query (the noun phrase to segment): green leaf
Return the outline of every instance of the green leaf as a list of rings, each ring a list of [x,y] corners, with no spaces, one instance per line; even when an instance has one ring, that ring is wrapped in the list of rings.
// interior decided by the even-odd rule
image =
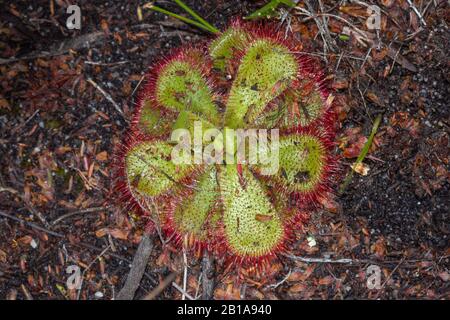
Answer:
[[[126,156],[126,170],[130,188],[142,196],[155,197],[163,194],[174,187],[181,187],[181,180],[194,171],[193,165],[187,164],[174,164],[171,159],[171,153],[174,147],[167,143],[157,141],[155,142],[143,142],[132,148],[128,152]]]
[[[239,50],[243,50],[245,44],[249,41],[249,37],[247,33],[243,30],[239,28],[230,28],[225,31],[217,38],[211,43],[209,47],[209,51],[210,55],[213,60],[214,67],[224,73],[226,72],[226,68],[233,56],[234,51]]]
[[[265,108],[267,104],[285,90],[289,84],[297,75],[298,66],[294,55],[289,52],[288,48],[274,43],[267,39],[261,39],[254,42],[247,51],[242,59],[235,79],[229,94],[225,116],[225,125],[231,128],[245,128],[248,124],[252,124],[256,118]]]
[[[283,4],[287,6],[293,8],[296,4],[296,3],[290,0],[272,0],[261,8],[244,18],[249,20],[263,18],[270,18],[274,16],[275,16],[276,10],[279,6]]]
[[[325,147],[319,138],[308,134],[293,134],[284,137],[280,137],[279,156],[279,166],[277,174],[268,177],[268,179],[283,187],[284,190],[302,192],[308,192],[313,191],[316,186],[321,181],[326,159],[326,151]],[[252,166],[258,173],[261,169],[261,165],[259,164]]]
[[[213,217],[217,209],[217,202],[219,194],[218,185],[216,177],[216,170],[214,166],[210,166],[208,170],[199,177],[199,181],[195,188],[193,193],[188,197],[182,200],[181,204],[175,209],[174,216],[175,225],[179,232],[183,233],[192,234],[198,239],[205,240],[208,235],[208,228],[213,229],[211,218]]]
[[[195,65],[189,61],[173,60],[162,69],[156,83],[156,98],[159,104],[169,109],[181,112],[186,110],[204,117],[204,119],[216,124],[219,119],[217,109],[213,101],[212,93],[207,83],[203,77],[198,65]]]
[[[236,165],[226,165],[220,172],[219,183],[224,210],[223,215],[224,231],[227,242],[231,250],[237,255],[254,257],[269,254],[281,243],[284,233],[283,225],[276,211],[267,196],[263,187],[259,182],[246,167],[242,167],[242,174],[239,174]]]

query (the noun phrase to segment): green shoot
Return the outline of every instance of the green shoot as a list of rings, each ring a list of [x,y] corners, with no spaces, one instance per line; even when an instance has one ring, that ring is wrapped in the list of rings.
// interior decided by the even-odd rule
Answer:
[[[220,31],[212,25],[210,24],[199,15],[183,2],[180,0],[174,0],[177,4],[194,18],[196,19],[206,27],[213,33],[219,33]]]
[[[375,120],[369,137],[357,158],[354,164],[354,166],[355,166],[360,163],[364,160],[372,144],[375,135],[381,122],[382,116],[380,113]],[[339,193],[342,194],[345,190],[350,182],[353,176],[353,169],[347,176],[344,181],[340,188]]]
[[[296,3],[290,0],[271,0],[271,1],[245,18],[249,20],[263,18],[270,18],[274,16],[277,8],[282,4],[283,4],[291,8],[295,6],[297,4]]]
[[[216,34],[220,32],[219,30],[207,22],[180,0],[175,0],[176,3],[182,8],[193,16],[193,18],[197,19],[198,21],[193,20],[189,18],[179,15],[168,10],[162,8],[155,5],[151,2],[144,5],[143,8],[148,9],[165,14],[180,20],[184,22],[195,26],[203,30]]]

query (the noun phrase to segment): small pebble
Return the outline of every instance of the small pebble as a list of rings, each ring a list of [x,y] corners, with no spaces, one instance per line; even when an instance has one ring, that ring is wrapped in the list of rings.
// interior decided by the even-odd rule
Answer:
[[[38,246],[38,244],[33,238],[30,243],[30,246],[34,249],[36,249]]]

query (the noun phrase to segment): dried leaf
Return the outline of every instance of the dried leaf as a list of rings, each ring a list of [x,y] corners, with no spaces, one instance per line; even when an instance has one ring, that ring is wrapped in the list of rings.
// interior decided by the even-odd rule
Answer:
[[[319,279],[319,285],[329,285],[334,282],[334,278],[330,276],[326,276],[326,277]]]
[[[7,253],[4,251],[0,249],[0,262],[2,263],[6,263],[7,261]]]
[[[129,232],[121,229],[115,228],[109,230],[109,234],[113,237],[117,239],[126,240],[127,240]]]
[[[23,237],[22,237],[16,240],[19,244],[27,245],[31,243],[33,240],[34,239],[30,236],[28,235]]]
[[[303,291],[307,289],[307,285],[302,283],[297,283],[289,288],[288,291],[290,293],[298,293]]]
[[[0,109],[6,109],[10,110],[10,105],[8,101],[4,98],[0,96]]]
[[[363,176],[366,176],[368,173],[370,169],[369,166],[361,162],[359,162],[352,164],[351,167],[355,172]]]
[[[442,272],[441,272],[438,274],[441,279],[446,282],[449,281],[450,277],[450,274],[448,272],[444,271]]]
[[[95,233],[96,237],[100,238],[105,236],[107,234],[108,228],[104,228],[97,230]]]

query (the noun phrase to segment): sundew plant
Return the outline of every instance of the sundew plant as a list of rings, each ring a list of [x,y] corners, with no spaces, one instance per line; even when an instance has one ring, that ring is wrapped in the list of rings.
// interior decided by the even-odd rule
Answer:
[[[149,218],[174,243],[195,250],[208,250],[219,259],[245,267],[252,266],[260,267],[275,257],[289,250],[289,245],[310,215],[317,209],[319,202],[329,195],[335,170],[334,139],[335,120],[333,95],[327,90],[323,75],[314,61],[300,53],[298,41],[275,31],[274,27],[236,21],[208,43],[181,48],[154,65],[146,76],[146,83],[142,87],[130,130],[122,145],[117,164],[118,174],[116,189],[120,195],[120,204],[130,212]],[[173,162],[173,150],[177,142],[173,138],[174,131],[181,129],[195,137],[195,124],[206,130],[215,129],[219,131],[255,129],[260,130],[277,130],[277,171],[265,174],[261,162],[237,161],[235,152],[240,143],[223,135],[200,139],[204,148],[209,144],[217,145],[216,151],[232,145],[231,151],[225,150],[227,156],[215,162]],[[185,151],[190,149],[192,144],[185,144]],[[269,134],[269,146],[272,141]]]

